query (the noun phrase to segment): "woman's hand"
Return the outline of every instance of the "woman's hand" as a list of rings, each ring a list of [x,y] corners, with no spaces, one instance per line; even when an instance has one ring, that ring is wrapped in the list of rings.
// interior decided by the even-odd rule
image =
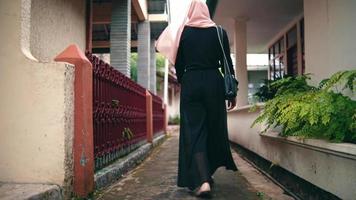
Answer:
[[[228,100],[228,105],[227,109],[228,111],[231,110],[236,107],[236,98],[232,98],[234,99]]]

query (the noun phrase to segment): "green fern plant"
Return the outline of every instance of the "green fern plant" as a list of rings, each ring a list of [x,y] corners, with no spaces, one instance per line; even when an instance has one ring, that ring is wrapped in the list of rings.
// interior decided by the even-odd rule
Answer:
[[[266,130],[271,127],[282,126],[281,136],[297,136],[307,138],[322,138],[339,142],[343,141],[356,143],[356,103],[351,98],[335,92],[331,89],[337,85],[343,84],[343,88],[349,88],[353,90],[356,72],[345,71],[347,72],[338,72],[329,79],[322,82],[318,88],[302,84],[307,79],[304,77],[297,77],[294,79],[278,80],[275,84],[279,84],[279,89],[274,98],[266,102],[265,107],[262,113],[254,122],[252,126],[258,123],[266,123]],[[304,87],[295,90],[291,89],[299,85]],[[285,86],[286,82],[290,82],[291,86]],[[353,81],[352,84],[350,88],[350,81]]]
[[[316,88],[307,84],[307,80],[311,79],[310,78],[310,74],[294,77],[292,76],[285,76],[285,77],[273,80],[265,80],[263,86],[259,88],[259,89],[255,94],[255,95],[260,101],[264,102],[274,98],[276,95],[292,92],[306,91],[316,89]]]
[[[353,93],[354,92],[356,91],[356,70],[350,70],[348,71],[340,71],[332,75],[330,78],[322,80],[319,85],[320,90],[321,89],[328,90],[328,91],[333,90],[337,92],[340,92],[346,89],[350,89]],[[341,85],[341,91],[339,88]]]
[[[254,95],[260,102],[265,102],[273,98],[275,95],[277,91],[276,88],[275,88],[271,86],[273,82],[277,81],[275,80],[264,79],[264,84],[263,84]]]

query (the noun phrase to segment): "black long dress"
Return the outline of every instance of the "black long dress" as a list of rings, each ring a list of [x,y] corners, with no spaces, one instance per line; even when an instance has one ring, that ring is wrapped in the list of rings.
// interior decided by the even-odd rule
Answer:
[[[194,190],[204,182],[208,181],[218,167],[224,166],[230,170],[236,171],[237,168],[233,160],[228,139],[227,124],[227,116],[224,97],[224,85],[223,78],[218,68],[222,58],[222,53],[215,27],[203,28],[190,27],[186,26],[183,31],[180,42],[175,65],[178,81],[181,85],[180,104],[180,128],[179,151],[178,177],[177,184],[180,187],[187,187]],[[223,45],[228,59],[230,70],[233,74],[233,68],[230,53],[228,37],[225,31],[223,31]]]

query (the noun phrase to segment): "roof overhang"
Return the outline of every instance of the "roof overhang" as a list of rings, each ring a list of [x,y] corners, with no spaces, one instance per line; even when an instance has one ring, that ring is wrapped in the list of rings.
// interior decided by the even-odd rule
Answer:
[[[235,25],[234,26],[235,20],[246,20],[247,28],[247,53],[266,53],[268,44],[270,43],[272,39],[292,21],[303,13],[303,0],[259,0],[207,0],[207,2],[209,9],[214,11],[214,5],[215,7],[215,15],[213,11],[214,20],[216,23],[222,25],[226,30],[229,36],[231,47],[234,43]],[[231,51],[235,51],[233,47]]]
[[[148,19],[148,15],[147,0],[132,0],[132,5],[133,9],[139,20],[139,21],[143,21],[147,19]]]
[[[168,22],[168,15],[166,14],[149,14],[149,17],[148,18],[150,22],[157,22],[155,23],[164,22]]]
[[[110,24],[111,22],[112,8],[112,3],[110,2],[103,2],[101,3],[94,3],[93,6],[93,24]],[[131,22],[136,23],[140,21],[144,21],[144,20],[148,19],[147,6],[147,2],[145,6],[145,1],[141,2],[140,0],[132,0],[131,9],[132,9],[131,18]]]
[[[138,23],[142,21],[149,20],[151,27],[151,37],[157,39],[161,33],[168,24],[168,20],[169,10],[167,6],[167,0],[131,0],[131,51],[137,51],[137,39]],[[106,53],[110,52],[110,36],[111,26],[112,4],[112,0],[93,0],[93,39],[92,44],[93,52],[102,53]]]

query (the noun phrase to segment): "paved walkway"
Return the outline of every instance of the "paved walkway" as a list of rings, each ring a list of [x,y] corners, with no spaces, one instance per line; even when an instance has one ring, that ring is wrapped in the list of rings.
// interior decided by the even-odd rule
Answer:
[[[170,134],[169,138],[160,146],[154,150],[152,154],[140,165],[117,182],[102,191],[97,192],[94,199],[109,200],[142,200],[151,199],[155,200],[172,199],[186,200],[193,199],[197,199],[188,190],[176,187],[178,151],[178,131],[174,130]],[[292,199],[284,194],[282,190],[274,185],[255,170],[251,166],[247,166],[246,162],[242,161],[238,155],[234,153],[234,159],[237,160],[238,166],[241,170],[237,172],[227,171],[223,168],[218,169],[214,176],[215,182],[213,189],[213,199],[222,199],[227,200],[231,199],[238,200],[271,199]],[[252,186],[242,173],[246,172],[247,179],[251,178],[256,184]]]

